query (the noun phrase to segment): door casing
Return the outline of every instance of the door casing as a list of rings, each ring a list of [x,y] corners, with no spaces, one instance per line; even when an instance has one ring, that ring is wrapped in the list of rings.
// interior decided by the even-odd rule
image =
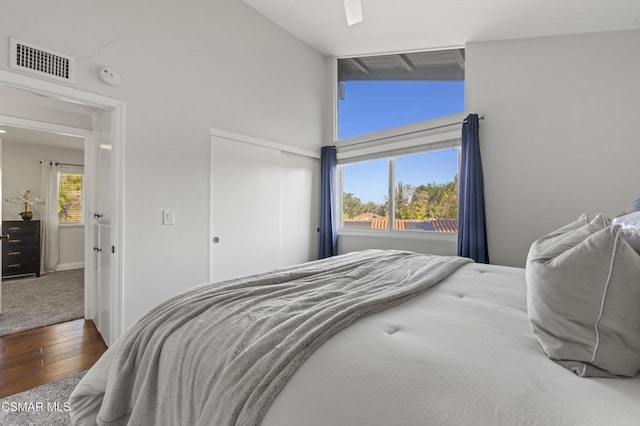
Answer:
[[[122,298],[124,281],[123,272],[124,246],[124,177],[125,105],[124,101],[81,90],[52,82],[41,80],[0,69],[0,84],[44,95],[66,101],[70,101],[108,111],[110,115],[110,133],[112,150],[111,185],[111,220],[110,241],[113,248],[110,265],[110,286],[111,290],[109,335],[105,338],[107,345],[112,343],[123,333],[123,302]],[[50,128],[45,131],[58,131],[63,133],[84,131],[85,145],[85,165],[92,162],[87,157],[91,151],[91,143],[97,140],[94,132],[47,123],[38,122],[24,118],[9,117],[7,123],[3,117],[3,123],[28,127],[46,125]],[[97,313],[95,280],[88,276],[89,268],[85,267],[85,289],[85,316],[92,319]],[[85,235],[85,261],[93,257],[92,232],[88,231]],[[85,224],[91,223],[90,218],[85,217]]]

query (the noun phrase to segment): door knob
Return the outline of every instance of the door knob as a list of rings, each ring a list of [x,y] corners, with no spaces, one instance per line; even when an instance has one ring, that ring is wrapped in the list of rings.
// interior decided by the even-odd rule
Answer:
[[[8,240],[10,239],[10,235],[8,234],[0,234],[0,240]]]
[[[220,241],[219,237],[214,237],[212,241],[214,242],[212,243],[218,243]]]

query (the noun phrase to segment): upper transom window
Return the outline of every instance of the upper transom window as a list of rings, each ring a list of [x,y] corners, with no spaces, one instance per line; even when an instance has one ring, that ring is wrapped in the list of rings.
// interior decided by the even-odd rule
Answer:
[[[347,58],[337,59],[337,80],[339,85],[337,139],[342,140],[361,136],[464,112],[464,48],[443,50]]]

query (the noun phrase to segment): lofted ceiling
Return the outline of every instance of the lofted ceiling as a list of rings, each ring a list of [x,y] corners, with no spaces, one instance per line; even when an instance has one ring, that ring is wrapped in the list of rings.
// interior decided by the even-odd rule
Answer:
[[[395,0],[362,0],[363,22],[348,27],[342,0],[242,0],[261,14],[325,55],[342,57],[393,52],[401,52],[463,46],[468,42],[621,30],[640,29],[640,1],[636,0]]]

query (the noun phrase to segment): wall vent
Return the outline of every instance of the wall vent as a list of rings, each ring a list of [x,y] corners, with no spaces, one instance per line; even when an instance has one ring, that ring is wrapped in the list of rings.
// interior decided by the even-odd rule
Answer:
[[[74,83],[75,78],[74,73],[75,58],[52,51],[14,38],[10,38],[10,67],[33,74],[50,78],[70,83]]]

